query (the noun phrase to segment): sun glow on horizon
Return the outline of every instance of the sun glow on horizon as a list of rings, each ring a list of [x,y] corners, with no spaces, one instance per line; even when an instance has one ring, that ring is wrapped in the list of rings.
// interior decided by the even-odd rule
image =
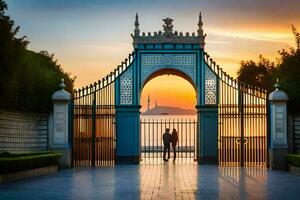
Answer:
[[[147,103],[148,95],[150,95],[150,108],[153,108],[157,102],[159,106],[167,106],[178,107],[186,109],[190,109],[194,110],[197,102],[196,92],[193,86],[186,80],[178,76],[170,75],[163,75],[154,78],[147,83],[144,87],[141,94],[140,103],[142,107],[140,111],[145,111],[147,108]]]
[[[210,27],[207,32],[205,51],[209,53],[214,60],[229,74],[236,78],[236,74],[241,61],[250,60],[258,60],[259,55],[262,54],[267,58],[273,61],[275,61],[278,56],[278,49],[293,47],[294,43],[294,39],[290,30],[282,30],[277,32],[273,32],[264,30],[253,31],[249,31],[246,29],[229,31],[231,30]],[[92,83],[91,81],[100,79],[108,74],[127,57],[128,52],[132,51],[131,43],[119,42],[113,41],[109,46],[107,41],[98,45],[92,44],[80,45],[84,52],[91,52],[88,57],[80,52],[76,51],[76,48],[71,48],[70,52],[68,52],[68,56],[63,57],[58,54],[58,59],[67,70],[72,72],[77,78],[75,82],[75,88],[83,87]],[[68,70],[68,66],[72,66],[72,69]]]

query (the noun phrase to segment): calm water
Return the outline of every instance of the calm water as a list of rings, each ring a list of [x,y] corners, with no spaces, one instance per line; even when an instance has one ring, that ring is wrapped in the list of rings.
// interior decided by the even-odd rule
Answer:
[[[150,120],[154,119],[155,121],[158,120],[168,121],[171,120],[169,121],[176,120],[197,120],[197,115],[141,115],[141,119],[144,120]]]
[[[146,116],[141,116],[141,147],[142,151],[154,152],[158,151],[162,151],[163,142],[162,139],[162,135],[165,131],[166,128],[169,128],[171,133],[174,128],[177,130],[178,136],[178,147],[179,151],[193,151],[196,143],[195,138],[196,140],[197,126],[197,115],[154,115],[152,116],[148,115]]]

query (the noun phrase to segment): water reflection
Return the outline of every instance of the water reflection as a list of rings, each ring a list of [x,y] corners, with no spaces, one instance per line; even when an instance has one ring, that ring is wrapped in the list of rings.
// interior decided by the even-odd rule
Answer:
[[[198,172],[196,164],[187,164],[169,163],[165,163],[161,165],[141,165],[140,170],[140,199],[173,199],[177,198],[192,199],[196,198],[197,182]]]
[[[139,172],[140,170],[140,166],[138,165],[116,165],[114,168],[114,185],[112,185],[114,198],[111,199],[139,199],[138,197],[140,196],[140,191],[138,190],[139,186],[142,182],[141,180],[140,182],[140,176]],[[104,198],[104,197],[101,199],[109,199],[111,198]],[[103,180],[106,181],[108,180]]]
[[[267,197],[266,185],[267,179],[267,172],[265,168],[261,168],[255,167],[251,168],[229,167],[223,167],[203,165],[193,164],[183,164],[165,163],[161,165],[140,165],[139,170],[139,188],[140,192],[138,198],[143,199],[203,199],[232,199],[257,198],[259,199]]]
[[[267,169],[264,167],[219,167],[219,192],[221,197],[240,199],[248,198],[253,199],[251,198],[260,199],[267,197],[266,191],[267,173]]]

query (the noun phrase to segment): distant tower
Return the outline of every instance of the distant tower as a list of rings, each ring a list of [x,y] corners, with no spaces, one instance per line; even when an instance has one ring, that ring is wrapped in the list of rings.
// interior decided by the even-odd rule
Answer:
[[[138,13],[136,13],[135,24],[134,23],[135,27],[134,32],[134,36],[139,36],[140,35],[140,31],[139,26],[140,25],[139,22],[138,17]]]
[[[148,95],[147,106],[148,104],[148,110],[150,110],[150,95]]]
[[[156,99],[156,103],[155,107],[158,107],[158,104]]]

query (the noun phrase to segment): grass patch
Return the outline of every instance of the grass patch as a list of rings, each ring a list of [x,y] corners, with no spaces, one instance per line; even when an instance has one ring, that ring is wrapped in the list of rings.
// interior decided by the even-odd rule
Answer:
[[[45,151],[47,152],[36,152],[28,153],[14,154],[4,153],[0,154],[0,174],[10,173],[15,172],[33,169],[43,167],[54,165],[57,165],[61,156],[60,154],[53,152]]]
[[[287,157],[288,162],[293,165],[299,167],[300,167],[300,154],[288,154]]]

